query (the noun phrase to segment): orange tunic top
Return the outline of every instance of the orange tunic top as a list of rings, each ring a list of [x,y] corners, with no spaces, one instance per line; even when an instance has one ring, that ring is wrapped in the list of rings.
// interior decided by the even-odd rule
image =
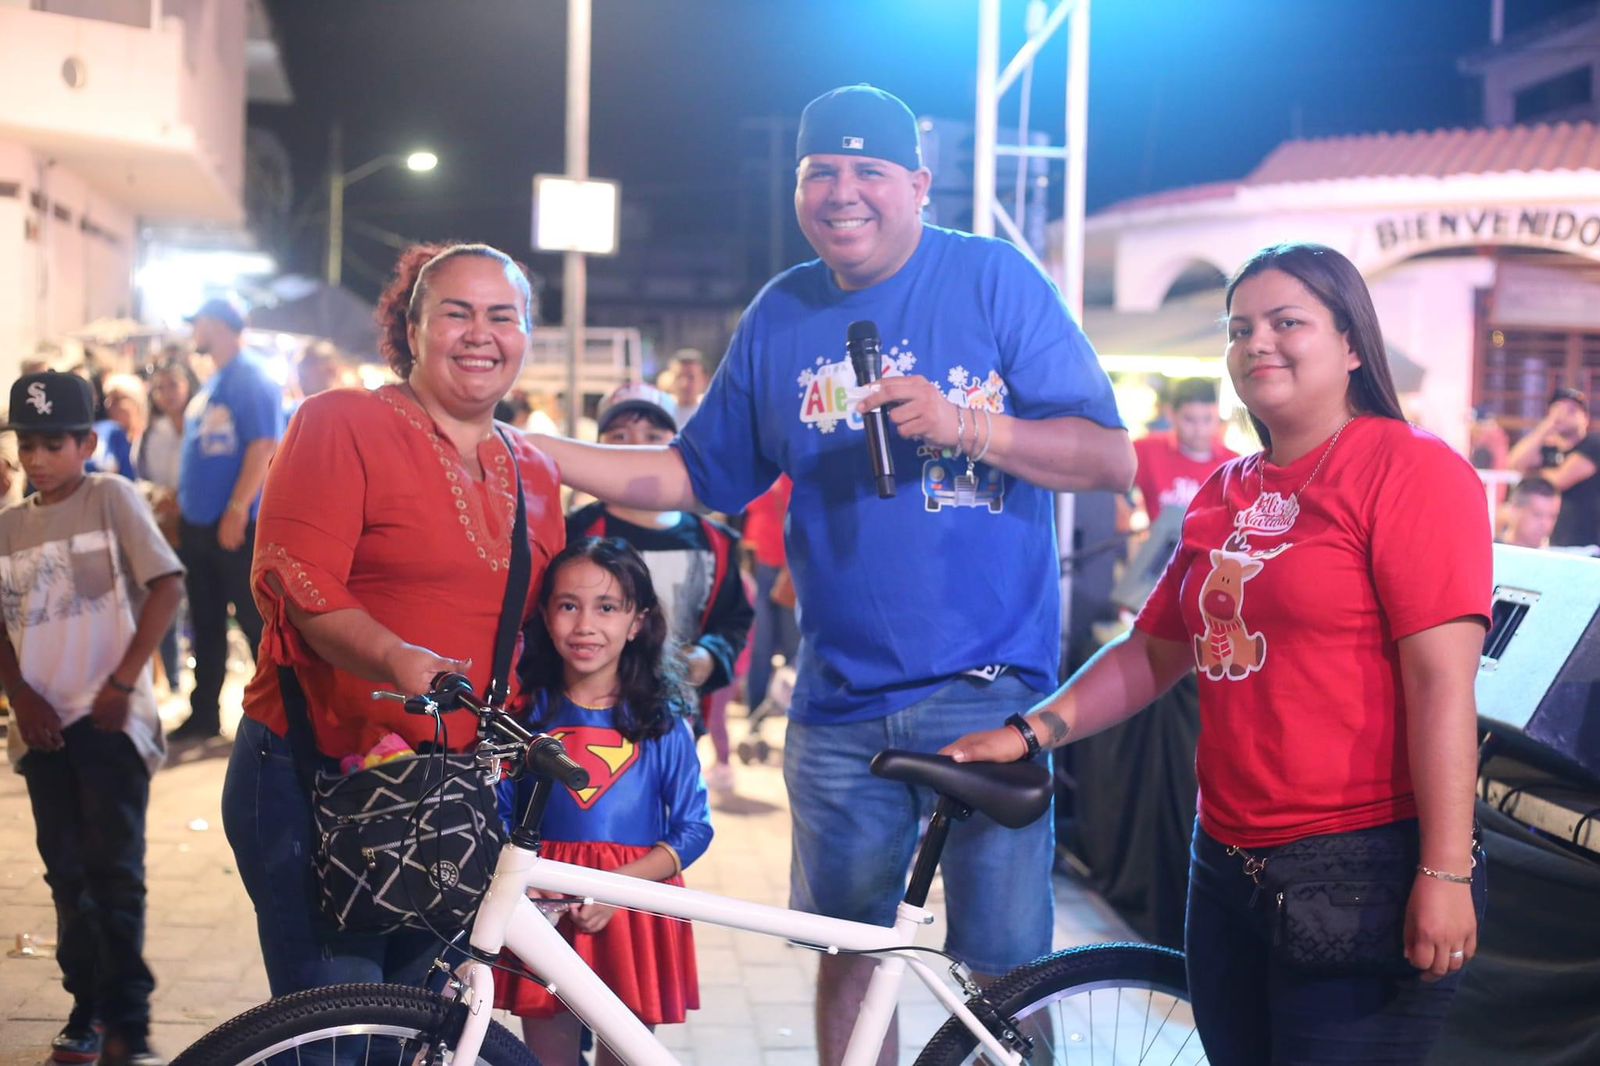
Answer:
[[[245,690],[244,712],[282,736],[288,727],[277,680],[279,666],[293,667],[307,696],[319,749],[331,758],[366,752],[388,731],[415,745],[435,739],[432,720],[406,714],[397,702],[371,700],[375,682],[336,669],[317,655],[288,619],[288,602],[311,614],[358,608],[411,644],[472,663],[467,673],[479,693],[487,687],[509,564],[515,502],[514,468],[523,482],[532,567],[524,620],[531,614],[546,567],[565,542],[556,465],[515,430],[501,426],[513,444],[510,452],[498,434],[477,447],[485,477],[475,480],[453,445],[423,409],[398,386],[375,390],[336,390],[309,398],[298,411],[271,463],[258,520],[252,587],[265,624],[256,675]],[[448,747],[458,751],[472,743],[477,723],[469,711],[446,714]]]

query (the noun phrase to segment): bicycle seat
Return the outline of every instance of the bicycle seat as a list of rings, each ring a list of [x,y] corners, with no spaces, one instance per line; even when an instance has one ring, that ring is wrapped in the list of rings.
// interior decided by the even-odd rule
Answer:
[[[995,763],[986,762],[958,763],[946,756],[886,748],[874,757],[869,767],[875,776],[914,785],[923,785],[983,813],[1007,828],[1018,829],[1034,821],[1048,808],[1053,794],[1052,774],[1045,766],[1031,762]]]

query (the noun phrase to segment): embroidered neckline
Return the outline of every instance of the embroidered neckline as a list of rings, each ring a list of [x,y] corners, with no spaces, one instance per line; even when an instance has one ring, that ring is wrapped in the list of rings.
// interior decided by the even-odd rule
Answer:
[[[386,386],[377,390],[377,394],[395,414],[407,421],[411,427],[425,436],[442,468],[453,499],[457,520],[478,558],[487,562],[491,570],[497,572],[509,569],[511,540],[515,524],[516,488],[512,480],[515,468],[509,452],[509,445],[497,432],[492,440],[499,445],[492,456],[492,465],[484,464],[484,482],[498,486],[505,498],[503,531],[500,537],[492,539],[480,515],[475,494],[469,495],[463,483],[468,480],[458,451],[439,432],[431,417],[397,386]]]

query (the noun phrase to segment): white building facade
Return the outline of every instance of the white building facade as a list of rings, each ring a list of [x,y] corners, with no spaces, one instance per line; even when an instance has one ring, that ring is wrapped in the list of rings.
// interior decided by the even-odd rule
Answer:
[[[133,317],[142,227],[172,224],[231,227],[242,225],[247,29],[252,16],[249,0],[0,0],[0,382],[14,378],[19,364],[47,344],[99,319]]]

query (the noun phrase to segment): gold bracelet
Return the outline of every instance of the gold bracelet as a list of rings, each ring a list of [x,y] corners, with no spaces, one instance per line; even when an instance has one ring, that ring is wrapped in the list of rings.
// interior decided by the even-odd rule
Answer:
[[[1416,867],[1417,872],[1429,877],[1450,883],[1471,885],[1473,879],[1470,873],[1466,876],[1433,869],[1420,863]],[[1471,856],[1469,870],[1476,867],[1476,857]]]

